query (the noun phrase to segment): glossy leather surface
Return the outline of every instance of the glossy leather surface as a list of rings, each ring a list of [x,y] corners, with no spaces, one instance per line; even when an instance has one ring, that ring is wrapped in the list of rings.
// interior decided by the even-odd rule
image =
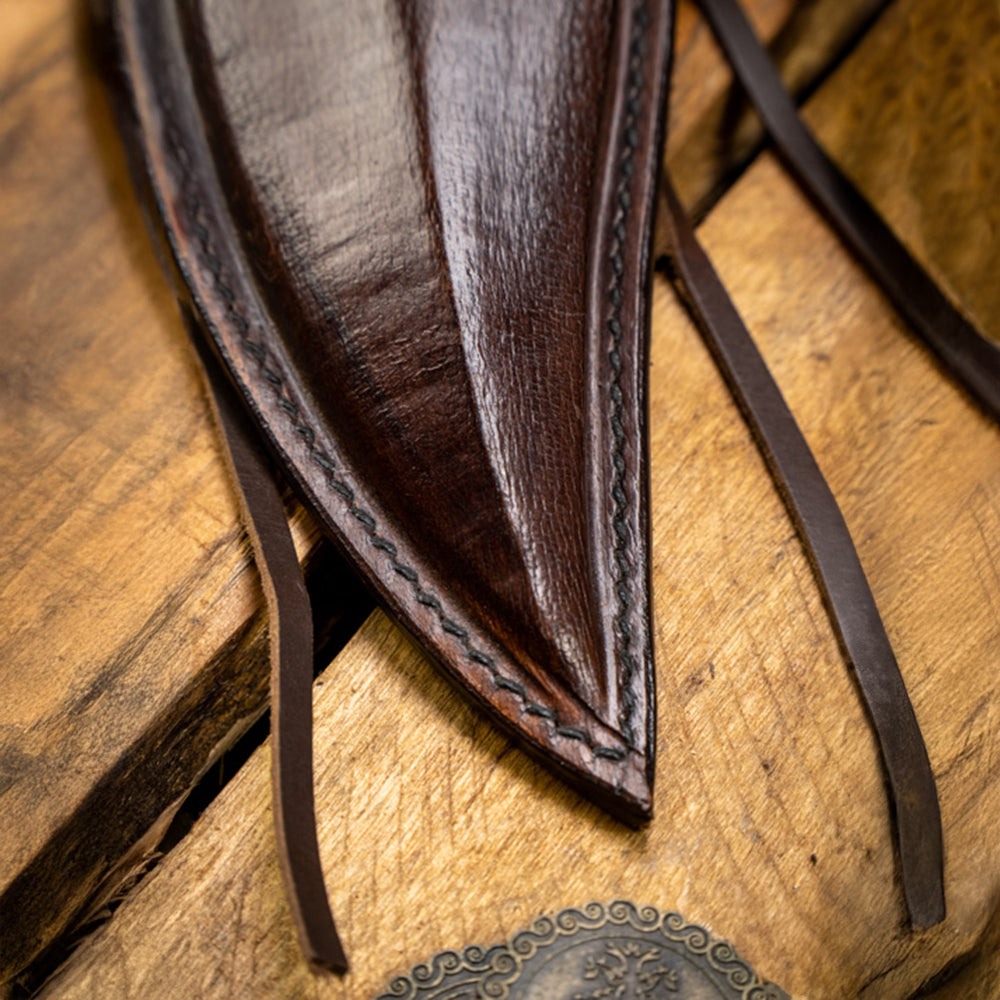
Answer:
[[[133,128],[186,291],[249,406],[312,509],[408,630],[498,720],[605,806],[634,822],[649,815],[654,746],[645,487],[645,340],[650,224],[662,125],[669,4],[560,0],[470,5],[453,0],[339,5],[206,0],[202,5],[119,3],[116,17],[132,90]]]

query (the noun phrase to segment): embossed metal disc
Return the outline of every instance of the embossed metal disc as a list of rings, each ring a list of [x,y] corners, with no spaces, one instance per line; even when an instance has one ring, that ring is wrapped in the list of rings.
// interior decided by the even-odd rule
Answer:
[[[789,1000],[788,995],[775,984],[761,980],[728,942],[713,939],[705,928],[688,923],[676,912],[663,913],[654,907],[637,907],[629,901],[615,901],[607,906],[594,902],[581,909],[565,909],[553,917],[541,917],[505,944],[439,953],[426,964],[415,966],[408,975],[397,977],[377,1000],[549,1000]]]

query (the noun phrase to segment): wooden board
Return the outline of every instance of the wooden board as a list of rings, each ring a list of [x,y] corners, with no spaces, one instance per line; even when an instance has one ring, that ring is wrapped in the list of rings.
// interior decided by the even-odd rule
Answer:
[[[917,935],[905,926],[877,751],[799,543],[748,435],[693,328],[663,280],[656,280],[652,366],[654,572],[660,719],[656,818],[644,832],[626,831],[589,806],[523,756],[462,702],[393,626],[376,614],[324,674],[317,689],[321,839],[334,905],[354,965],[347,981],[313,977],[298,957],[274,858],[265,747],[255,755],[185,839],[41,994],[46,999],[135,997],[366,997],[439,949],[502,940],[541,913],[619,895],[680,911],[731,940],[758,969],[800,998],[904,998],[935,985],[944,997],[985,995],[995,950],[1000,874],[996,652],[1000,641],[1000,435],[900,328],[899,322],[770,158],[762,157],[713,212],[701,232],[799,419],[852,527],[915,704],[939,783],[946,837],[948,920]],[[918,59],[929,78],[945,79],[961,56],[971,77],[998,64],[991,52],[989,3],[968,5],[964,36],[927,0],[899,0],[809,109],[820,133],[847,163],[878,105],[857,80],[903,80]],[[925,142],[887,143],[870,176],[892,169],[879,203],[905,229],[917,201],[924,234],[946,230],[949,239],[924,238],[923,248],[977,241],[962,225],[978,226],[996,201],[991,179],[966,174],[970,156],[953,156],[928,175],[919,169]],[[980,244],[963,279],[952,279],[987,330],[1000,332],[1000,312],[991,305],[992,264]],[[983,113],[974,89],[961,87],[935,128],[932,149],[951,148]],[[922,202],[943,190],[981,199],[979,212],[943,213],[948,201]],[[902,134],[914,135],[926,102],[901,99]],[[958,995],[943,979],[970,956],[962,988]]]
[[[888,218],[914,254],[928,266],[985,333],[999,339],[1000,285],[994,278],[1000,226],[1000,167],[998,163],[1000,104],[994,97],[1000,87],[1000,10],[978,0],[958,0],[948,6],[946,20],[933,4],[898,5],[885,15],[893,30],[871,31],[865,38],[862,57],[848,61],[810,108],[807,117],[843,169]]]
[[[733,84],[728,65],[717,48],[707,26],[692,3],[678,3],[676,42],[676,66],[670,100],[671,117],[664,162],[681,200],[696,219],[701,219],[763,144],[763,129],[738,85]],[[841,59],[887,5],[887,0],[864,0],[847,4],[836,0],[811,0],[805,4],[788,0],[759,0],[742,4],[759,37],[769,40],[768,48],[789,91],[800,96],[809,93]],[[665,230],[657,233],[657,250],[664,253],[667,247]],[[699,67],[697,73],[683,71],[689,62]]]
[[[82,904],[104,874],[184,790],[234,728],[259,709],[263,695],[263,630],[251,613],[257,602],[230,490],[217,468],[217,452],[208,422],[198,406],[198,375],[133,200],[102,95],[82,58],[76,26],[65,3],[5,4],[0,61],[5,79],[2,106],[3,162],[0,207],[5,232],[2,279],[3,441],[0,456],[3,516],[0,666],[4,695],[0,718],[0,906],[2,979],[50,938],[55,928]],[[193,714],[215,678],[199,672],[227,644],[236,642],[256,670],[233,672],[228,661],[219,664],[218,682],[232,688],[223,709],[210,721]],[[119,809],[122,787],[130,789],[131,809]]]
[[[3,521],[0,530],[0,675],[5,692],[0,714],[0,984],[25,965],[148,857],[166,824],[195,781],[265,707],[266,651],[259,592],[191,352],[147,238],[96,73],[88,60],[82,7],[67,0],[7,0],[0,8],[0,219],[6,252],[0,259],[0,406]],[[682,137],[728,85],[728,75],[689,10],[682,17],[674,127]],[[844,12],[809,41],[819,67],[841,49],[851,22],[865,18],[873,0],[826,4]],[[755,0],[754,11],[768,36],[780,32],[794,10],[790,0]],[[298,523],[303,552],[315,542],[307,525]]]
[[[0,208],[5,234],[0,280],[2,393],[0,592],[0,676],[4,691],[0,719],[0,983],[38,953],[96,893],[109,892],[149,851],[192,784],[265,707],[268,654],[260,594],[202,392],[197,365],[142,222],[104,98],[69,3],[4,4],[0,59],[3,72]],[[299,516],[295,527],[304,552],[315,547],[313,530]]]

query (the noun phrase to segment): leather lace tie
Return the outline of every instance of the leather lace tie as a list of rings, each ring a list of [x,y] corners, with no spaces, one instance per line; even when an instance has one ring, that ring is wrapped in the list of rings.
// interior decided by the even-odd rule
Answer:
[[[664,208],[671,239],[673,264],[684,298],[753,435],[810,557],[835,629],[852,664],[875,731],[888,777],[906,902],[912,924],[928,927],[944,919],[943,838],[935,783],[923,738],[872,594],[843,516],[774,380],[686,217],[667,176],[663,178]],[[698,0],[702,10],[790,172],[877,281],[914,331],[991,415],[1000,418],[1000,350],[972,327],[811,136],[764,50],[735,0]]]
[[[515,703],[513,720],[571,776],[587,778],[591,795],[611,787],[621,809],[619,770],[641,756],[632,745],[612,746],[613,727],[583,728],[567,721],[530,689],[531,677],[499,670],[500,645],[487,646],[435,593],[447,582],[431,560],[419,568],[375,518],[375,494],[320,442],[313,424],[300,419],[307,408],[266,362],[272,330],[258,301],[254,273],[241,262],[238,229],[230,215],[257,203],[249,197],[227,202],[206,135],[229,136],[227,129],[207,128],[219,111],[210,100],[196,101],[190,74],[205,71],[210,62],[188,64],[182,33],[196,29],[197,18],[180,18],[173,6],[119,2],[119,41],[143,87],[124,85],[124,132],[138,150],[147,142],[158,153],[141,161],[149,176],[192,302],[184,312],[202,358],[241,493],[245,516],[269,609],[272,707],[272,783],[280,863],[297,932],[309,963],[340,972],[348,968],[326,895],[317,841],[312,780],[313,617],[271,464],[248,412],[256,408],[275,449],[309,497],[331,494],[322,514],[356,553],[374,553],[356,563],[448,669],[481,685],[471,690],[491,705]],[[663,180],[674,267],[687,303],[767,463],[812,562],[835,629],[853,666],[877,736],[889,780],[906,901],[912,923],[926,927],[944,917],[942,828],[933,774],[911,703],[844,518],[791,412],[696,237],[667,179]],[[641,292],[649,246],[635,235],[648,232],[671,33],[672,0],[620,6],[615,106],[605,166],[609,200],[602,204],[612,252],[598,257],[587,278],[611,303],[612,348],[597,359],[613,370],[609,431],[622,439],[612,463],[624,467],[626,450],[637,461],[633,492],[643,496],[642,370],[622,372],[622,357],[639,351],[648,315]],[[812,138],[734,0],[699,0],[703,10],[789,169],[871,272],[920,338],[994,417],[1000,417],[1000,349],[977,333]],[[642,572],[609,577],[620,595],[614,628],[621,646],[648,627]],[[618,536],[641,538],[645,508],[625,509],[623,481],[612,481]],[[308,445],[308,462],[295,466],[288,440]],[[632,669],[630,692],[645,695],[643,670]],[[636,409],[627,440],[623,391]],[[450,340],[441,339],[442,357],[465,357]],[[437,258],[416,260],[437,281]],[[436,44],[434,32],[414,35],[413,45]],[[407,428],[410,410],[401,404],[393,414]],[[614,550],[622,566],[630,566],[623,543]],[[362,297],[346,276],[351,302]],[[645,798],[631,814],[649,815]],[[332,435],[334,420],[314,424]],[[351,437],[337,438],[349,458]],[[446,327],[424,324],[442,337]],[[647,791],[651,772],[640,775]]]
[[[896,820],[904,890],[911,921],[917,927],[930,926],[944,918],[943,850],[940,814],[934,779],[921,733],[894,655],[844,518],[785,400],[690,225],[667,178],[663,182],[674,266],[692,315],[756,441],[810,558],[836,631],[851,662],[872,721],[888,776]]]
[[[257,431],[249,424],[244,406],[193,316],[185,309],[189,330],[201,357],[218,424],[222,430],[240,496],[243,518],[267,603],[270,657],[272,802],[280,868],[302,952],[312,967],[343,973],[349,966],[333,920],[320,862],[314,802],[312,737],[313,621],[310,600],[294,545],[272,462],[265,456]]]

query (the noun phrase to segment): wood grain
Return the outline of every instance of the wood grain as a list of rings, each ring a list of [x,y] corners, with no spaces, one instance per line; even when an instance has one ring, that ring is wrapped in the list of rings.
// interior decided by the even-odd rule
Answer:
[[[998,513],[978,491],[996,485],[1000,443],[914,349],[896,358],[897,378],[885,389],[884,354],[898,355],[898,332],[875,295],[860,287],[815,226],[801,227],[802,212],[771,167],[753,178],[776,191],[779,225],[820,247],[811,262],[848,289],[836,313],[858,320],[853,340],[875,343],[846,362],[776,363],[785,382],[806,396],[811,366],[857,386],[832,407],[835,417],[871,415],[871,402],[888,392],[896,404],[877,407],[885,443],[867,442],[838,484],[852,499],[848,516],[867,525],[864,553],[894,633],[941,782],[948,847],[949,922],[917,937],[903,927],[881,778],[864,715],[833,641],[807,565],[753,449],[694,334],[662,286],[658,293],[657,386],[656,566],[661,710],[657,817],[644,833],[626,832],[565,790],[471,713],[395,628],[377,615],[324,675],[317,699],[318,740],[326,749],[317,773],[325,861],[338,918],[355,966],[346,983],[312,977],[298,961],[271,845],[267,761],[262,751],[228,788],[188,839],[81,952],[43,997],[174,997],[178,985],[194,996],[371,996],[395,973],[443,948],[502,939],[543,911],[619,894],[672,907],[730,937],[757,968],[801,997],[903,997],[974,943],[998,896],[991,833],[997,814],[996,792],[988,787],[997,762],[991,708],[996,680],[988,668],[996,621],[975,568],[988,569],[979,528],[996,535]],[[941,561],[937,572],[910,520],[893,512],[915,494],[932,494],[949,515],[946,543],[965,558]],[[974,442],[956,468],[925,469],[925,439],[953,440],[957,427]],[[925,627],[926,608],[941,591],[950,595],[941,617],[963,620],[959,632]],[[887,450],[905,453],[902,467],[887,475],[863,466]],[[908,405],[917,391],[927,396],[933,424]],[[822,339],[815,327],[803,341],[802,357]],[[725,269],[736,287],[745,259]],[[918,580],[901,556],[925,563]],[[977,678],[971,689],[955,683],[965,673]]]
[[[940,786],[946,842],[948,920],[918,935],[905,927],[880,766],[860,701],[835,642],[806,560],[756,450],[693,328],[662,279],[656,282],[652,355],[653,540],[660,720],[656,817],[644,832],[624,831],[539,769],[467,707],[388,621],[376,614],[322,677],[317,694],[321,839],[334,905],[354,967],[347,981],[312,977],[297,956],[271,841],[266,757],[259,752],[181,844],[44,991],[44,997],[365,997],[438,949],[502,940],[542,912],[621,895],[680,911],[730,940],[761,972],[801,998],[903,998],[934,985],[942,997],[987,995],[1000,893],[997,691],[1000,433],[940,374],[770,158],[763,156],[713,212],[701,232],[845,509],[909,686]],[[843,69],[874,58],[888,78],[922,52],[928,74],[941,73],[919,32],[940,30],[925,0],[902,0]],[[817,127],[838,154],[836,121],[855,102],[836,75],[811,108]],[[902,185],[886,191],[883,207],[893,220],[914,195]],[[963,239],[956,217],[926,209],[921,217]],[[966,120],[957,104],[935,131],[934,144],[950,142],[949,126]],[[943,981],[969,957],[962,994]],[[971,43],[962,51],[975,67],[991,50]],[[986,305],[979,317],[995,334],[1000,316]],[[991,282],[988,262],[968,282]],[[905,144],[900,162],[921,153]]]
[[[192,355],[139,214],[105,103],[67,3],[5,4],[4,65],[0,207],[7,248],[0,273],[3,392],[0,396],[2,509],[0,580],[0,675],[4,689],[0,732],[0,983],[51,940],[105,881],[108,892],[150,848],[190,786],[265,707],[267,651],[260,597]],[[299,517],[296,530],[305,550],[310,530]]]
[[[6,237],[0,300],[3,304],[3,468],[2,664],[3,687],[0,840],[4,970],[49,936],[47,913],[76,909],[105,871],[78,868],[76,850],[82,838],[93,837],[99,853],[121,857],[121,845],[137,839],[192,778],[163,773],[163,762],[184,772],[187,748],[197,745],[199,769],[226,732],[260,703],[260,671],[234,676],[231,707],[200,733],[173,713],[177,701],[200,703],[212,678],[197,673],[228,641],[241,640],[247,651],[261,646],[261,627],[247,622],[256,599],[228,487],[216,470],[217,456],[207,419],[190,401],[200,397],[198,378],[119,163],[105,173],[101,163],[116,152],[110,123],[80,58],[74,26],[61,3],[15,5],[23,35],[6,35],[3,111],[4,184],[0,188]],[[148,783],[170,789],[151,815],[137,803],[113,834],[90,822],[102,781],[117,768],[139,801]],[[127,755],[136,738],[159,728],[157,764]],[[243,635],[233,635],[233,623],[242,617]]]
[[[0,408],[3,523],[0,532],[0,680],[0,984],[35,957],[85,909],[109,894],[149,855],[173,811],[198,777],[264,707],[266,662],[260,597],[195,364],[137,209],[105,99],[87,55],[81,6],[68,0],[6,0],[0,7],[0,221],[6,253],[0,256]],[[671,125],[682,138],[729,84],[710,42],[688,11],[675,76],[679,87]],[[754,0],[752,7],[768,37],[780,32],[793,11],[789,0]],[[843,43],[840,15],[810,37],[828,57]],[[835,7],[862,18],[873,0],[853,0]],[[309,527],[297,524],[303,552],[312,544]]]
[[[721,195],[758,150],[764,138],[762,128],[740,88],[733,83],[730,70],[693,2],[680,1],[677,10],[675,66],[671,96],[671,118],[664,163],[682,200],[696,219],[701,218]],[[760,38],[765,39],[786,86],[794,95],[808,94],[845,55],[856,40],[887,5],[887,0],[858,0],[848,3],[832,0],[759,0],[742,4]],[[657,251],[667,250],[666,232],[658,232]]]
[[[962,0],[949,6],[947,18],[930,5],[897,4],[884,15],[889,27],[866,35],[857,57],[846,63],[809,109],[808,119],[820,138],[854,182],[888,219],[908,246],[989,336],[1000,337],[995,318],[1000,312],[1000,284],[992,279],[1000,224],[1000,165],[997,158],[1000,106],[1000,9],[974,0]]]

